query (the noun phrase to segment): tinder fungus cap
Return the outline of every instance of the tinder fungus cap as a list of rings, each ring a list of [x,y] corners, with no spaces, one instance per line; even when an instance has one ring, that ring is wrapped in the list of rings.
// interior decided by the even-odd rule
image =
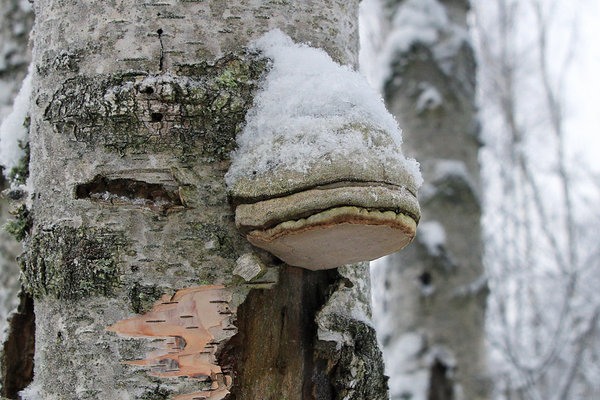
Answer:
[[[374,259],[401,249],[413,239],[420,213],[416,195],[421,179],[417,162],[404,157],[401,150],[401,135],[397,123],[386,110],[380,97],[359,74],[347,67],[335,63],[323,51],[294,43],[278,30],[266,35],[256,43],[256,49],[271,60],[270,68],[260,91],[254,98],[254,106],[248,113],[244,130],[237,138],[238,148],[232,155],[232,164],[226,176],[228,191],[234,205],[237,225],[251,243],[270,252],[288,264],[315,270],[333,268],[346,264]]]

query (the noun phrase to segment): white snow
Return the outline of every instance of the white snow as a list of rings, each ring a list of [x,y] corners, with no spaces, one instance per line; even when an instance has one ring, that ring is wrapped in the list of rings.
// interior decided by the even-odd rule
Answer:
[[[385,353],[386,373],[393,378],[389,381],[391,398],[408,398],[412,400],[426,400],[429,385],[430,375],[426,365],[422,360],[421,353],[425,352],[427,347],[425,338],[422,334],[414,332],[407,332],[393,342],[390,349]]]
[[[425,44],[432,44],[438,39],[440,31],[444,31],[449,23],[449,19],[443,6],[436,0],[407,0],[403,6],[398,8],[398,11],[393,19],[393,30],[390,36],[390,41],[394,41],[397,51],[407,51],[413,43],[418,42]]]
[[[464,42],[470,41],[469,36],[465,27],[455,24],[449,17],[444,6],[437,0],[406,0],[402,5],[398,7],[381,48],[378,59],[372,64],[380,66],[376,71],[374,67],[360,66],[370,74],[370,79],[377,88],[381,89],[391,75],[391,65],[400,53],[407,52],[413,44],[420,43],[431,48],[436,61],[446,74],[452,74],[452,60]]]
[[[340,275],[352,282],[352,287],[339,286],[331,295],[327,302],[317,315],[318,335],[318,340],[336,342],[337,349],[340,349],[343,344],[350,345],[354,345],[352,336],[349,332],[331,328],[330,323],[335,316],[362,322],[364,324],[374,328],[370,306],[370,278],[362,276],[362,268],[353,265],[339,267],[338,271]]]
[[[437,221],[426,221],[419,224],[419,232],[417,236],[418,241],[424,245],[429,253],[434,256],[440,256],[446,242],[446,234],[443,226]]]
[[[20,398],[23,400],[38,400],[42,399],[42,387],[39,385],[34,381],[28,387],[23,390],[19,392]]]
[[[436,159],[430,161],[433,166],[431,174],[431,178],[427,183],[423,185],[420,191],[420,198],[422,202],[424,202],[430,199],[438,193],[439,188],[437,183],[449,180],[460,180],[469,187],[472,193],[478,196],[476,186],[470,174],[464,161],[451,159]]]
[[[443,100],[442,96],[436,87],[426,82],[422,82],[418,85],[421,92],[417,100],[415,105],[417,113],[421,113],[427,110],[433,110],[439,107],[443,104]]]
[[[237,139],[239,147],[232,155],[232,164],[225,180],[230,188],[237,179],[267,172],[281,166],[293,171],[306,172],[312,164],[337,156],[352,159],[359,163],[363,160],[375,157],[385,164],[404,165],[419,185],[421,181],[418,163],[403,156],[400,147],[402,141],[401,132],[395,119],[386,110],[381,97],[367,82],[364,77],[349,67],[337,64],[322,50],[295,43],[278,29],[266,34],[253,44],[253,48],[272,60],[272,65],[261,90],[254,99],[254,106],[248,113],[246,126]],[[389,135],[391,145],[376,145],[364,131],[364,127],[381,130],[383,135]]]
[[[382,66],[373,60],[377,60],[383,43],[384,23],[384,18],[381,0],[361,0],[359,7],[359,34],[360,42],[359,63],[361,72],[373,87],[377,88],[377,84],[374,80]]]
[[[486,275],[482,275],[474,281],[460,287],[454,290],[453,295],[459,297],[476,295],[486,288],[488,285],[488,278]]]
[[[458,178],[470,184],[471,184],[471,178],[466,165],[464,161],[452,159],[437,159],[433,162],[435,162],[432,175],[433,175],[432,180],[435,181],[440,181],[445,180],[449,178]]]
[[[32,68],[30,65],[29,71],[18,94],[15,99],[11,113],[5,118],[0,126],[0,164],[4,166],[7,173],[14,167],[17,166],[20,159],[24,156],[24,152],[19,146],[19,142],[26,143],[28,140],[28,134],[27,130],[23,125],[29,111],[31,93],[32,89],[31,80],[31,72]]]

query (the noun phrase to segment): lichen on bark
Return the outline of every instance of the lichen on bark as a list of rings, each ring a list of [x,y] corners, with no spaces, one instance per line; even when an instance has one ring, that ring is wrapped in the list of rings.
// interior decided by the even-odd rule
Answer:
[[[31,229],[32,225],[32,220],[30,214],[30,212],[27,208],[24,204],[9,213],[13,215],[12,220],[8,221],[5,227],[6,231],[12,235],[18,241],[24,240],[29,233]]]
[[[77,75],[66,80],[54,94],[44,114],[45,118],[52,123],[57,133],[68,136],[68,140],[92,146],[99,145],[123,155],[176,150],[179,155],[195,159],[202,155],[210,160],[226,160],[235,146],[235,137],[244,122],[245,116],[252,104],[253,94],[262,75],[266,69],[267,61],[256,54],[231,54],[213,62],[206,61],[178,66],[176,73],[154,74],[133,71],[114,74],[103,74],[91,76]]]
[[[120,283],[119,254],[127,248],[127,242],[123,232],[114,232],[92,228],[74,228],[62,226],[37,233],[26,244],[26,251],[21,259],[22,271],[22,284],[29,293],[35,297],[50,295],[58,299],[73,300],[92,295],[110,295]]]
[[[130,302],[130,308],[133,313],[142,314],[151,310],[156,301],[157,301],[166,293],[170,292],[171,290],[167,288],[161,288],[156,285],[143,285],[138,282],[134,282],[130,287],[128,291],[128,295]]]

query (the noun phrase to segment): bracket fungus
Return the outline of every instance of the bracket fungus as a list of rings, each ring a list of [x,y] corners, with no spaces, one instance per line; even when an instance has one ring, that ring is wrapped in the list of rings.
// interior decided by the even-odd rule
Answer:
[[[346,264],[371,260],[402,249],[413,239],[420,214],[416,195],[421,179],[417,162],[404,157],[401,150],[401,135],[396,121],[386,110],[380,97],[359,73],[336,63],[322,50],[296,43],[279,31],[271,31],[254,44],[255,48],[271,60],[270,69],[249,113],[244,131],[237,138],[238,148],[232,155],[232,163],[226,177],[229,194],[235,208],[236,224],[252,244],[270,252],[288,264],[315,270],[333,268]]]

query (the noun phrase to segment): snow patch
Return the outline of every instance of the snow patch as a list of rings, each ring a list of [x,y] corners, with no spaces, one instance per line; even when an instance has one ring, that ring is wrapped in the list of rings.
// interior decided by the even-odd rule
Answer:
[[[384,18],[381,0],[362,0],[359,6],[359,34],[360,42],[359,63],[361,72],[373,87],[377,87],[377,83],[373,80],[378,75],[378,71],[381,67],[376,61],[379,55],[383,41],[383,35],[384,31],[383,24]]]
[[[473,296],[478,294],[485,290],[488,290],[488,278],[486,275],[482,275],[474,281],[466,285],[464,285],[454,290],[453,295],[457,297]]]
[[[337,64],[323,50],[312,48],[307,45],[294,43],[291,38],[277,29],[266,34],[252,45],[250,49],[259,51],[273,61],[261,91],[254,98],[254,106],[248,113],[246,126],[237,139],[238,149],[232,153],[232,165],[226,176],[226,183],[231,188],[238,179],[263,174],[281,166],[290,171],[306,173],[313,164],[335,157],[352,159],[359,163],[363,160],[376,158],[386,165],[391,163],[404,166],[419,186],[422,182],[417,161],[402,156],[400,148],[402,140],[399,127],[392,115],[387,112],[381,97],[368,83],[364,77],[349,67]],[[376,130],[390,138],[389,145],[375,144],[369,132]]]
[[[449,178],[458,178],[464,181],[469,183],[471,180],[467,167],[464,161],[449,159],[439,159],[435,161],[433,173],[433,181],[441,181],[445,180]]]
[[[408,50],[413,43],[419,42],[425,44],[433,44],[439,37],[441,31],[446,30],[449,24],[449,20],[444,7],[436,0],[407,0],[398,10],[392,21],[393,30],[390,36],[389,40],[394,42],[396,51],[404,52]]]
[[[416,236],[420,243],[426,247],[428,253],[434,256],[441,256],[446,242],[446,235],[444,227],[437,221],[427,221],[421,223],[419,227],[419,234]]]
[[[4,165],[6,173],[10,172],[13,168],[17,166],[20,160],[24,155],[24,151],[20,148],[19,143],[25,144],[28,140],[28,132],[24,125],[24,123],[29,112],[30,103],[30,99],[32,91],[32,66],[30,65],[28,73],[22,84],[21,88],[15,99],[11,113],[5,118],[0,126],[0,165]]]
[[[28,387],[23,390],[19,392],[20,398],[23,400],[39,400],[43,398],[42,395],[42,387],[34,381]]]
[[[352,282],[352,287],[348,287],[340,281],[339,287],[333,292],[325,305],[318,313],[316,319],[318,327],[318,339],[322,341],[330,341],[335,342],[338,350],[344,345],[354,345],[352,335],[348,331],[338,329],[341,327],[330,324],[333,318],[340,317],[361,322],[368,326],[374,328],[370,307],[371,289],[370,279],[368,274],[364,274],[365,270],[356,265],[338,267],[338,273],[345,278]]]
[[[386,374],[394,378],[389,381],[391,398],[405,398],[413,400],[427,400],[427,396],[430,378],[430,374],[426,364],[421,358],[421,354],[426,351],[426,339],[421,333],[409,332],[404,334],[394,342],[386,353]]]
[[[425,111],[437,109],[439,107],[443,104],[443,100],[442,96],[435,86],[425,82],[419,83],[419,88],[421,92],[416,102],[416,110],[419,114]]]
[[[430,47],[437,62],[444,73],[451,74],[453,65],[452,60],[464,43],[470,41],[469,35],[465,27],[453,23],[449,17],[445,7],[437,0],[406,0],[397,10],[392,19],[390,31],[385,40],[378,63],[383,66],[373,78],[379,88],[382,88],[385,83],[392,75],[391,66],[398,55],[409,51],[412,45],[418,43]]]

